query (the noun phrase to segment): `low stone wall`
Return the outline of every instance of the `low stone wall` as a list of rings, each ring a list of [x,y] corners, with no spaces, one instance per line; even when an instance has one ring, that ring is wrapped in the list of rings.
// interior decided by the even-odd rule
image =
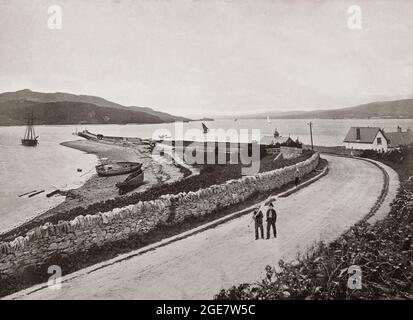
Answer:
[[[281,146],[280,148],[280,152],[282,155],[284,159],[290,159],[299,157],[302,153],[302,149],[301,148],[297,148],[291,147]]]
[[[191,216],[201,216],[243,201],[256,192],[267,191],[280,187],[294,180],[297,167],[302,177],[317,168],[319,160],[319,155],[315,153],[312,157],[298,164],[268,172],[261,173],[255,176],[247,176],[218,185],[214,185],[205,189],[201,189],[196,192],[182,193],[175,195],[165,195],[153,201],[140,202],[121,208],[117,208],[111,211],[92,215],[79,216],[70,221],[62,221],[57,224],[47,223],[28,232],[25,237],[21,236],[9,242],[0,243],[0,278],[5,278],[21,272],[28,266],[39,266],[49,257],[54,254],[68,255],[87,250],[93,246],[100,246],[106,243],[127,238],[134,234],[145,234],[160,225],[167,225],[176,224]]]

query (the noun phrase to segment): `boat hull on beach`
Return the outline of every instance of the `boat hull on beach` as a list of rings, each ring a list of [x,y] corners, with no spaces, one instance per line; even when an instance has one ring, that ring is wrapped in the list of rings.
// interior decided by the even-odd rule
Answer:
[[[144,174],[142,170],[141,169],[137,171],[132,173],[122,182],[120,182],[116,183],[116,186],[119,190],[119,194],[121,195],[126,193],[135,189],[143,183],[144,179]]]
[[[142,166],[142,163],[134,162],[114,162],[116,163],[103,164],[96,166],[96,170],[99,176],[109,176],[127,174],[140,170]]]

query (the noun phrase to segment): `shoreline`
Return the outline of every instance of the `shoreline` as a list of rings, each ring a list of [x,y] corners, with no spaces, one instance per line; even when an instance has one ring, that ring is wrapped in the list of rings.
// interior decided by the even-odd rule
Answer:
[[[63,142],[60,145],[70,148],[96,155],[98,159],[107,158],[111,161],[123,161],[142,162],[145,175],[145,183],[132,192],[142,192],[147,190],[159,183],[172,182],[181,179],[182,175],[179,169],[172,164],[156,163],[152,158],[148,146],[134,143],[97,142],[89,140],[75,140]],[[69,210],[77,206],[86,206],[98,201],[107,200],[119,197],[118,190],[115,184],[124,180],[128,174],[105,177],[98,176],[93,167],[93,172],[89,178],[80,187],[63,191],[66,196],[66,200],[58,210]],[[54,211],[55,207],[50,210]]]
[[[60,145],[60,141],[68,140],[58,136],[55,143],[48,142],[31,149],[12,144],[13,140],[6,140],[4,156],[0,161],[9,170],[4,170],[2,176],[5,182],[0,196],[3,205],[0,211],[1,222],[0,227],[0,235],[10,232],[32,220],[64,202],[66,196],[59,194],[49,197],[45,196],[57,190],[65,191],[79,188],[90,179],[97,161],[96,156],[70,149]],[[10,156],[10,151],[16,149],[16,156]],[[84,172],[78,172],[76,168],[82,168]]]
[[[90,154],[94,154],[98,159],[107,158],[111,161],[131,161],[143,163],[145,178],[145,183],[129,193],[124,194],[127,196],[131,193],[138,192],[143,192],[161,183],[173,182],[182,179],[184,175],[179,167],[167,161],[159,162],[152,159],[148,146],[134,143],[97,142],[89,140],[75,140],[59,143],[65,147],[75,149]],[[28,218],[6,229],[0,233],[1,238],[8,238],[12,237],[21,230],[32,224],[40,224],[48,218],[56,215],[61,212],[68,211],[77,207],[86,207],[94,203],[119,197],[118,190],[115,184],[126,179],[129,174],[106,177],[98,177],[94,167],[83,174],[88,177],[75,185],[71,185],[61,189],[59,193],[49,199],[57,199],[57,197],[63,197],[62,201],[54,205],[47,209],[35,213]]]

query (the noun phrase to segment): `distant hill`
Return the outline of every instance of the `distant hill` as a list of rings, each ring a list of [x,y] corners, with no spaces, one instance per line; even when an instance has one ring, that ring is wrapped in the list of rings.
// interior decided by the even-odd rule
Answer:
[[[27,116],[33,111],[36,124],[114,124],[139,123],[158,123],[180,121],[190,121],[190,119],[183,117],[175,116],[164,112],[160,112],[147,107],[125,106],[115,103],[99,97],[84,95],[77,95],[66,93],[46,93],[36,92],[27,89],[14,92],[8,92],[0,94],[0,125],[16,125],[25,124]]]
[[[270,112],[238,116],[238,118],[251,119],[263,119],[269,117],[273,119],[349,119],[354,118],[358,119],[373,118],[404,118],[413,119],[413,99],[402,99],[403,100],[373,102],[352,107],[328,110],[302,111],[280,112]]]

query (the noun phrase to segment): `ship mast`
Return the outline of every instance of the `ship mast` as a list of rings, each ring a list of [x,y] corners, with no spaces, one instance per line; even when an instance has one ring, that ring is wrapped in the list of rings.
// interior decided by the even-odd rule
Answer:
[[[33,110],[31,114],[32,115],[28,118],[28,122],[25,135],[25,139],[30,140],[34,140],[36,138],[34,129],[33,124]]]

